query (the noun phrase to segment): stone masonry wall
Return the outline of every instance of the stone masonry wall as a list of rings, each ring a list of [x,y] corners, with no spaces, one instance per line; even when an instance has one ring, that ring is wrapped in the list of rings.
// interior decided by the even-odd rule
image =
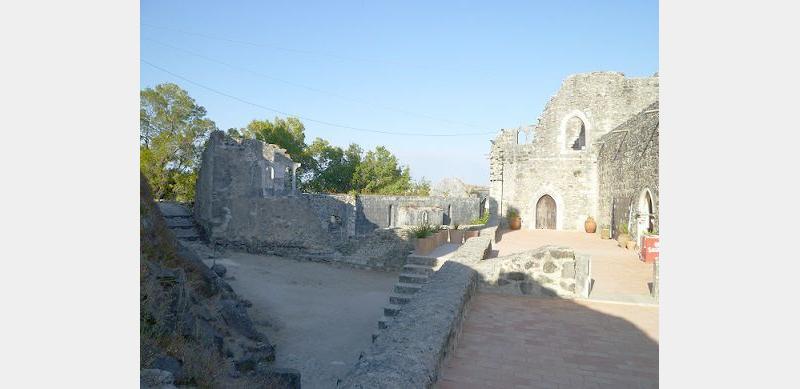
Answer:
[[[467,224],[471,221],[478,218],[480,213],[480,199],[476,197],[457,198],[459,197],[412,196],[358,195],[356,202],[356,234],[363,234],[379,228],[386,228],[392,226],[402,226],[404,221],[408,225],[414,225],[421,221],[417,218],[408,218],[407,215],[411,213],[411,209],[417,208],[421,211],[426,209],[429,213],[429,222],[433,224]],[[437,207],[440,211],[436,211]]]
[[[556,201],[557,229],[580,230],[587,216],[596,216],[598,211],[597,152],[595,141],[654,101],[658,98],[658,77],[626,78],[622,73],[608,72],[596,72],[573,75],[567,78],[558,92],[547,104],[536,125],[518,129],[502,130],[493,142],[490,157],[490,206],[494,214],[503,216],[510,206],[520,210],[523,228],[530,229],[535,228],[536,202],[545,194],[549,195]],[[578,150],[571,149],[572,139],[568,134],[570,122],[579,118],[585,129],[585,148]]]
[[[582,258],[577,258],[573,250],[567,247],[547,246],[506,256],[484,260],[471,266],[481,275],[481,290],[504,294],[570,298],[578,296],[588,296],[588,290],[583,282],[588,276],[588,271],[578,263]]]
[[[652,202],[653,220],[656,229],[658,225],[659,193],[659,104],[655,102],[627,121],[600,139],[598,158],[599,192],[599,208],[597,216],[598,225],[612,227],[613,237],[617,235],[618,226],[627,225],[630,233],[638,241],[641,236],[640,230],[646,229],[647,222],[646,207],[640,207],[640,200],[645,205],[644,196],[648,191]]]

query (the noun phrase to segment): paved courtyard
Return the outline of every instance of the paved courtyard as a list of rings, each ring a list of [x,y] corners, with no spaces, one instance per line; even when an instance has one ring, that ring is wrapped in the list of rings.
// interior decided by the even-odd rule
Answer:
[[[455,351],[444,365],[436,387],[441,389],[454,388],[464,389],[475,388],[649,388],[658,386],[658,307],[601,302],[533,298],[480,293],[473,298]]]
[[[590,299],[644,303],[655,303],[650,296],[650,285],[653,275],[653,266],[639,261],[637,251],[620,248],[615,240],[606,240],[600,239],[599,234],[588,234],[584,232],[572,231],[537,230],[504,231],[500,242],[493,246],[493,256],[502,256],[547,245],[557,245],[571,247],[576,251],[591,254],[591,276],[594,281],[591,292]]]

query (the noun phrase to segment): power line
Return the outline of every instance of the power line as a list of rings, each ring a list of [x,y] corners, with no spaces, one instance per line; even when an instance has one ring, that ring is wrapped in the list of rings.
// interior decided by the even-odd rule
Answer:
[[[483,128],[483,126],[441,118],[425,114],[377,104],[370,103],[362,100],[356,99],[336,93],[289,81],[235,65],[213,58],[176,46],[149,38],[143,37],[142,39],[197,57],[237,70],[241,71],[296,87],[327,95],[333,96],[343,100],[362,104],[368,106],[401,113],[449,123],[463,125],[475,128]]]
[[[402,67],[414,67],[424,69],[433,70],[448,71],[463,70],[454,68],[426,65],[417,62],[413,63],[407,63],[382,59],[343,56],[331,53],[300,49],[265,43],[248,41],[217,36],[170,27],[160,26],[142,22],[142,26],[171,31],[187,35],[192,35],[208,39],[249,46],[273,49],[292,53],[316,56],[322,56],[347,61],[362,62],[397,66]],[[476,69],[471,72],[480,73],[484,76],[493,76],[490,73]]]
[[[309,122],[313,122],[329,126],[365,132],[379,133],[388,135],[409,136],[440,137],[465,136],[490,135],[496,132],[472,133],[446,134],[424,133],[395,132],[355,127],[319,120],[296,114],[292,114],[256,103],[240,98],[207,86],[184,77],[152,63],[144,59],[140,59],[140,61],[154,68],[194,85],[212,92],[246,104],[270,111],[286,116],[291,116],[299,118]]]

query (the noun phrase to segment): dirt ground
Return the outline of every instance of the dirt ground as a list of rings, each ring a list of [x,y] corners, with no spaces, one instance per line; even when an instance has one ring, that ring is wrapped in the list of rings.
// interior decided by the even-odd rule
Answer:
[[[382,307],[388,304],[388,299],[399,273],[362,270],[342,266],[228,251],[215,259],[217,263],[227,267],[225,278],[236,292],[253,303],[249,312],[259,330],[263,332],[276,347],[276,366],[300,370],[303,388],[335,388],[337,383],[356,362],[360,353],[371,345],[371,334],[377,329],[377,321],[382,315]],[[203,259],[210,265],[215,260]]]

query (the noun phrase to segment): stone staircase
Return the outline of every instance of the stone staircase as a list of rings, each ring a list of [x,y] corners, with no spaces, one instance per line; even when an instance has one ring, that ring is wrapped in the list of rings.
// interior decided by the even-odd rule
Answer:
[[[378,330],[372,336],[373,343],[379,335],[381,330],[385,329],[389,326],[391,321],[399,312],[403,305],[407,304],[428,280],[429,276],[441,265],[437,258],[412,254],[407,257],[407,261],[399,277],[399,281],[395,284],[393,293],[389,296],[389,304],[384,307],[383,312],[384,316],[378,321]]]
[[[192,211],[188,206],[175,202],[159,201],[157,204],[165,220],[168,227],[175,235],[178,240],[195,241],[200,239],[200,235],[197,227],[194,221]]]

